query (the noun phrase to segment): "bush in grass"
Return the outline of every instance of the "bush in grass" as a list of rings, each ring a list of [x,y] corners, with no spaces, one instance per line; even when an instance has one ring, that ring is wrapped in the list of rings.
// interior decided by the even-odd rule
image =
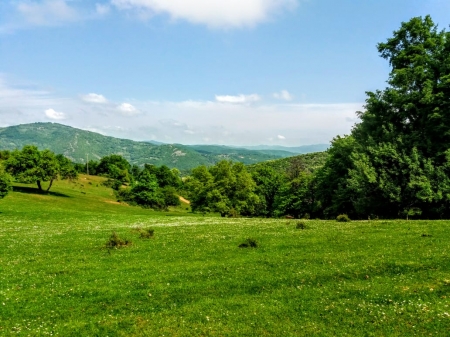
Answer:
[[[113,232],[106,244],[106,248],[112,249],[115,248],[122,248],[128,246],[129,246],[133,243],[131,241],[124,239],[120,238],[117,234],[116,232]]]
[[[337,216],[336,221],[341,222],[350,222],[351,220],[348,216],[347,214],[341,214]]]
[[[257,248],[258,245],[256,240],[252,238],[247,238],[247,239],[237,247],[242,248]]]
[[[306,222],[304,221],[298,221],[296,225],[296,228],[299,229],[303,230],[307,228]]]
[[[133,196],[131,192],[131,188],[127,187],[128,188],[121,188],[115,191],[115,195],[118,202],[126,202],[131,204],[135,204],[135,202],[133,200]]]
[[[228,211],[228,215],[226,215],[230,218],[239,218],[240,216],[239,212],[236,209],[232,208]]]
[[[140,237],[140,238],[145,239],[149,239],[154,237],[154,229],[150,228],[146,228],[148,229],[139,229]]]

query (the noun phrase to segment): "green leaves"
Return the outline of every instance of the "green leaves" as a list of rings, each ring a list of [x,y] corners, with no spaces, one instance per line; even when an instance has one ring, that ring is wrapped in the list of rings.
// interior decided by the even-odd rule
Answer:
[[[259,201],[259,199],[255,192],[256,185],[251,176],[242,163],[234,163],[227,161],[222,161],[208,169],[204,165],[193,170],[192,175],[186,180],[185,185],[190,194],[191,206],[194,211],[207,212],[217,212],[225,217],[232,209],[242,215],[249,215],[254,214],[255,208]]]
[[[24,183],[37,183],[39,189],[42,189],[41,182],[50,181],[50,185],[47,190],[50,189],[52,181],[58,178],[58,175],[62,172],[61,176],[63,179],[74,175],[73,166],[71,169],[71,163],[66,159],[59,157],[60,162],[53,152],[47,150],[39,151],[36,146],[26,145],[21,151],[17,150],[13,151],[5,162],[5,170],[9,173],[18,181]],[[61,164],[63,168],[61,172]]]

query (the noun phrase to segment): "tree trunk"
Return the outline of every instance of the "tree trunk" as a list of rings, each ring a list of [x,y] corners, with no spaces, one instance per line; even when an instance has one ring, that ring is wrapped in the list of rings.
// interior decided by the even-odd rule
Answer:
[[[49,191],[52,185],[53,181],[53,178],[52,181],[51,179],[48,187],[46,191],[47,193]]]
[[[38,179],[37,184],[38,188],[41,192],[42,190],[42,188],[41,183]]]

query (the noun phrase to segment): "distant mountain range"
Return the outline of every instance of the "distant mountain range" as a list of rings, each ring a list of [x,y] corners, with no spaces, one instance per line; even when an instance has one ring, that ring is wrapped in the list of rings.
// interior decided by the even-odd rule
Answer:
[[[313,144],[311,145],[307,145],[295,147],[291,147],[275,145],[268,145],[246,146],[233,146],[211,145],[184,145],[191,147],[205,147],[203,146],[212,147],[210,146],[218,147],[222,147],[227,149],[232,148],[245,149],[258,151],[270,154],[279,155],[277,154],[283,155],[287,152],[295,154],[303,154],[326,151],[329,147],[329,144]],[[161,142],[152,140],[146,142],[156,145],[161,145],[166,144]]]
[[[200,165],[212,165],[223,159],[237,161],[247,164],[254,164],[260,162],[293,156],[298,153],[304,153],[311,149],[315,151],[323,151],[327,146],[322,144],[293,148],[273,146],[241,147],[234,147],[214,145],[189,145],[142,142],[116,138],[55,123],[32,123],[0,128],[0,149],[5,150],[19,149],[28,144],[36,145],[39,149],[49,149],[54,152],[63,154],[74,162],[84,163],[88,160],[98,160],[104,156],[112,154],[120,154],[132,164],[141,165],[145,164],[166,165],[171,168],[175,167],[185,173]]]
[[[315,144],[311,145],[307,145],[295,147],[290,147],[274,145],[268,145],[246,146],[241,146],[237,148],[242,148],[250,150],[263,151],[285,151],[290,152],[296,154],[304,154],[316,152],[321,152],[325,151],[329,148],[329,144]]]

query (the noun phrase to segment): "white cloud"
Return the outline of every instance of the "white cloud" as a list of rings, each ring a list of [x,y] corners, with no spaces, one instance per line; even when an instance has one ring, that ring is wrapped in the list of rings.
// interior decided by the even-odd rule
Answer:
[[[285,140],[286,138],[286,137],[282,135],[278,135],[277,138],[280,140]]]
[[[259,23],[267,20],[275,13],[281,10],[295,8],[299,0],[195,0],[111,0],[111,3],[121,10],[128,10],[147,11],[151,14],[167,14],[172,20],[182,19],[197,24],[202,24],[216,28],[227,28],[234,27],[253,26]]]
[[[28,24],[38,26],[49,26],[58,25],[65,22],[70,22],[77,21],[80,17],[76,9],[68,5],[65,0],[45,0],[41,2],[20,2],[17,6],[17,10],[22,17]]]
[[[251,103],[259,101],[261,99],[259,95],[255,94],[247,95],[241,95],[243,94],[235,96],[227,95],[216,95],[215,98],[217,102],[222,103],[227,103],[240,104]]]
[[[96,4],[96,13],[101,16],[103,16],[109,14],[110,10],[110,6],[108,5],[97,3]]]
[[[280,90],[282,91],[273,94],[273,96],[274,98],[287,101],[291,101],[293,98],[293,96],[286,90]]]
[[[132,116],[136,115],[140,113],[132,104],[128,103],[123,103],[116,107],[123,115],[128,116]]]
[[[66,118],[64,113],[55,111],[54,109],[47,109],[46,111],[45,109],[45,114],[48,118],[56,120],[62,120]]]
[[[82,100],[89,103],[102,103],[100,104],[106,103],[109,101],[102,95],[94,93],[89,93],[89,94],[81,96]]]
[[[267,143],[268,139],[273,144],[294,146],[309,144],[327,143],[335,136],[349,133],[356,119],[355,111],[363,110],[364,103],[320,104],[263,103],[253,104],[227,104],[217,101],[197,101],[171,102],[131,101],[134,103],[119,103],[111,100],[105,104],[87,104],[78,97],[60,97],[57,92],[51,92],[41,89],[33,83],[13,81],[0,74],[0,126],[37,122],[64,120],[71,126],[101,132],[107,135],[138,140],[146,140],[153,139],[162,141],[166,139],[176,143],[195,144],[203,143],[233,145],[255,145]]]

